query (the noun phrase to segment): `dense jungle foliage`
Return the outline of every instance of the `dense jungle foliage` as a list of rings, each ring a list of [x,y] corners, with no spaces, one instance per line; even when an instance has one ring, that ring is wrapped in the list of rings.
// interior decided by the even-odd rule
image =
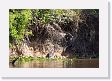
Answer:
[[[97,9],[10,9],[9,12],[9,49],[11,50],[10,54],[19,55],[28,55],[30,51],[30,55],[33,56],[38,56],[36,57],[43,55],[41,56],[51,57],[47,54],[50,53],[55,54],[55,56],[61,55],[60,56],[83,58],[82,57],[96,58],[99,57],[99,10]],[[40,51],[40,55],[39,53]]]

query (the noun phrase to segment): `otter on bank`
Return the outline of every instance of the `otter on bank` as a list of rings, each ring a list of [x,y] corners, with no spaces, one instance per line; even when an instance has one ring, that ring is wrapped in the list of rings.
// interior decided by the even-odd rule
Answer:
[[[50,54],[49,52],[46,56],[46,58],[53,58],[54,56],[54,54],[50,52]]]
[[[11,62],[13,66],[15,63],[19,58],[20,57],[18,57],[16,58]]]

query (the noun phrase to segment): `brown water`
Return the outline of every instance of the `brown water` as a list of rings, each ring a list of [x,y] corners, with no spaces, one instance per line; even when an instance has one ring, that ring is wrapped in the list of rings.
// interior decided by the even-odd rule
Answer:
[[[17,62],[14,66],[11,64],[9,65],[11,69],[12,68],[99,68],[99,60],[97,59],[77,59],[79,60],[71,61],[71,60],[64,62],[66,61],[53,61],[49,60],[51,61],[46,61],[40,62],[34,61],[22,63],[18,63],[17,65]]]

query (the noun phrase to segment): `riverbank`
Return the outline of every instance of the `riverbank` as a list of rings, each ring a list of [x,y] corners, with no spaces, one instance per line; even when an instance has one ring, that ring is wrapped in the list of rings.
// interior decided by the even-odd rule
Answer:
[[[28,62],[33,60],[38,61],[49,61],[47,60],[51,61],[49,60],[53,61],[52,60],[60,61],[67,60],[67,58],[63,57],[58,57],[50,58],[42,57],[38,57],[26,56],[19,56],[21,57],[15,56],[9,56],[9,61],[10,63],[17,58],[19,58],[15,61],[18,62],[18,61],[21,62]],[[77,58],[72,58],[75,59]]]
[[[13,64],[10,62],[16,58],[18,57],[16,57],[10,58],[10,60],[9,67],[12,68],[98,68],[99,66],[99,59],[96,58],[92,59],[83,59],[71,58],[73,59],[65,58],[51,58],[37,57],[29,57],[21,56],[23,57],[19,57],[17,61]]]

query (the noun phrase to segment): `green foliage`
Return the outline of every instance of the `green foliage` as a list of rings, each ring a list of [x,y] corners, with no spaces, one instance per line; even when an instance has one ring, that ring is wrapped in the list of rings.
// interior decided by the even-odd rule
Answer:
[[[15,41],[17,42],[15,43],[20,43],[20,42],[24,37],[25,34],[31,34],[31,32],[28,32],[27,29],[29,21],[32,19],[31,10],[24,10],[12,9],[14,10],[9,10],[9,23],[10,21],[9,26],[9,32],[10,30],[9,34],[10,38],[10,42]]]
[[[32,10],[35,17],[33,18],[38,18],[36,20],[42,24],[48,24],[50,22],[56,21],[56,19],[59,19],[62,14],[63,16],[63,10],[58,9],[54,10],[56,9],[39,9],[35,10]],[[35,24],[35,21],[34,22]]]
[[[65,62],[70,60],[71,59],[57,57],[55,58],[49,58],[43,57],[39,57],[25,56],[20,56],[19,58],[15,56],[13,56],[11,57],[10,55],[9,60],[11,62],[17,58],[19,59],[15,62],[21,62],[23,63],[28,62],[35,61],[39,62],[37,61],[42,62],[47,61],[45,62],[50,61],[65,61]],[[75,59],[74,57],[73,60]]]

